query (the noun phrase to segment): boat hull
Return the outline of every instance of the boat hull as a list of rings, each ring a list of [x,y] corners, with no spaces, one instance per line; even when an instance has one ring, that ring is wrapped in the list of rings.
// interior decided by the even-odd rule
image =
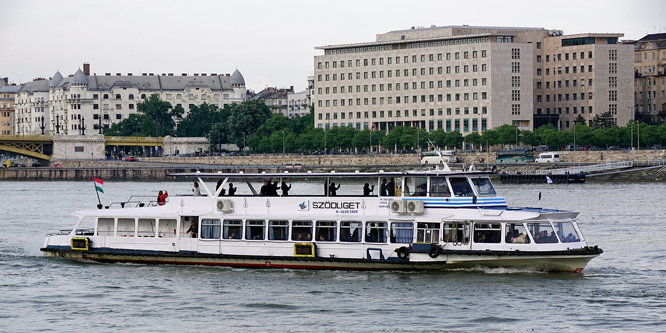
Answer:
[[[241,268],[280,268],[322,270],[391,270],[414,271],[459,269],[479,267],[499,268],[500,267],[542,271],[581,272],[590,260],[603,252],[599,249],[589,248],[566,251],[534,252],[480,251],[443,251],[434,259],[426,253],[410,253],[408,259],[391,258],[387,259],[370,259],[324,258],[320,257],[310,258],[207,254],[192,252],[167,252],[105,249],[93,249],[86,251],[73,250],[68,247],[47,247],[41,249],[45,256],[87,260],[108,263],[126,263],[223,266]]]

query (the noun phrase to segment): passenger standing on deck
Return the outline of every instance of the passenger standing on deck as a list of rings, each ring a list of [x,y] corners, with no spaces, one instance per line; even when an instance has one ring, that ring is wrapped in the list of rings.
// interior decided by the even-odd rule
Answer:
[[[373,191],[375,186],[373,184],[371,188],[368,183],[365,183],[363,189],[364,196],[370,196]]]
[[[222,179],[218,180],[218,181],[216,185],[216,190],[217,192],[222,185],[223,181],[223,180]]]
[[[391,178],[391,179],[387,185],[387,191],[388,196],[395,196],[395,183],[394,178]]]
[[[288,193],[291,188],[291,185],[288,186],[286,183],[286,182],[283,181],[281,184],[282,196],[288,196]]]
[[[381,196],[388,196],[388,192],[387,181],[386,179],[383,179],[380,188],[380,192]]]
[[[334,182],[331,182],[329,189],[329,195],[331,196],[335,196],[337,195],[337,191],[340,187],[340,185],[339,185],[336,187]]]
[[[281,188],[278,187],[278,181],[274,181],[276,182],[273,182],[270,188],[270,196],[278,196],[277,190]]]
[[[193,185],[193,189],[192,189],[194,197],[195,196],[201,196],[201,192],[200,191],[198,182],[195,181]]]
[[[237,189],[237,187],[233,187],[233,183],[229,183],[229,188],[228,190],[229,196],[234,196]]]
[[[166,199],[168,196],[168,191],[164,191],[164,193],[161,191],[159,191],[158,198],[158,203],[160,206],[165,204],[166,203]]]
[[[270,188],[269,182],[268,180],[264,180],[264,183],[260,189],[260,195],[263,196],[269,196],[269,186]]]

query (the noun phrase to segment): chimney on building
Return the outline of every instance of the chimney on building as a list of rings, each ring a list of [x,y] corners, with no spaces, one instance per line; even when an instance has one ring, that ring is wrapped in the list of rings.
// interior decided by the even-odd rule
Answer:
[[[88,63],[84,63],[83,66],[83,73],[87,76],[91,75],[90,74],[90,64]]]

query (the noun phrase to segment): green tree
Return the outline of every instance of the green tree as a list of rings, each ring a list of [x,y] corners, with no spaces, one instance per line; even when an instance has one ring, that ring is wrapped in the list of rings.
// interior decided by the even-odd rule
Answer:
[[[586,125],[586,120],[583,116],[582,114],[579,114],[577,118],[574,120],[574,124],[579,124]]]
[[[466,143],[471,144],[476,147],[478,146],[482,146],[482,137],[479,133],[475,132],[472,132],[467,135],[464,137]]]
[[[609,111],[604,113],[595,115],[595,116],[590,122],[590,127],[594,129],[600,128],[607,129],[612,127],[616,125],[615,123],[615,119],[613,118],[612,113]]]
[[[193,106],[185,118],[179,123],[177,132],[180,137],[208,137],[214,125],[220,123],[225,124],[222,126],[226,126],[226,121],[229,115],[230,111],[227,109],[220,110],[217,106],[211,104],[203,103],[203,104]]]
[[[447,133],[445,145],[446,146],[450,148],[462,148],[462,144],[464,140],[462,134],[457,131]]]
[[[255,100],[250,100],[237,104],[233,103],[230,107],[230,114],[227,120],[229,132],[228,135],[229,141],[234,142],[240,147],[242,147],[244,137],[250,136],[262,125],[266,122],[266,120],[272,117],[272,113],[270,107],[266,105],[263,101]]]
[[[161,100],[157,94],[152,94],[149,98],[137,104],[137,111],[152,119],[154,123],[162,127],[165,135],[173,135],[175,132],[176,121],[179,121],[182,117],[184,111],[182,107],[173,108],[169,102]]]

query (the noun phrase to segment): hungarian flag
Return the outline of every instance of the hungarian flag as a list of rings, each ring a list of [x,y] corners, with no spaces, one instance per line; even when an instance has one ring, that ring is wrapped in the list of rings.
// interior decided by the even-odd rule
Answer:
[[[102,179],[94,178],[93,177],[95,185],[97,191],[103,193],[104,193],[103,186],[103,181]]]

